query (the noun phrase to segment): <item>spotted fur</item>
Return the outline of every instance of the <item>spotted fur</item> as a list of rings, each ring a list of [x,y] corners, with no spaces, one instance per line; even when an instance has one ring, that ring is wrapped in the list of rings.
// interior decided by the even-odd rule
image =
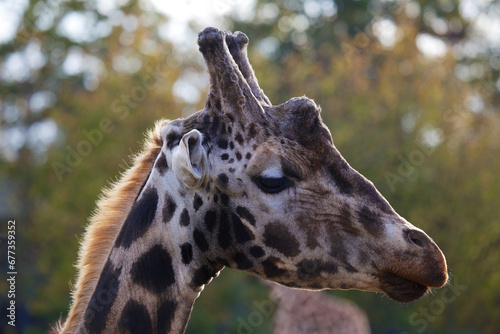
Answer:
[[[153,130],[149,132],[141,153],[137,154],[133,160],[132,167],[121,176],[120,180],[103,190],[103,194],[97,205],[97,209],[91,217],[80,248],[77,268],[78,274],[72,294],[72,304],[66,322],[56,325],[55,333],[75,333],[84,314],[108,257],[109,253],[122,225],[129,213],[142,185],[144,184],[161,149],[162,145],[160,130],[169,121],[159,120]]]

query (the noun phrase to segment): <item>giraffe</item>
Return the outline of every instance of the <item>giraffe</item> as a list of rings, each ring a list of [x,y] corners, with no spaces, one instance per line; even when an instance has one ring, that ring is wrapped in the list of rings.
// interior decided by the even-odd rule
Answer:
[[[273,334],[371,334],[368,317],[365,312],[351,302],[324,293],[290,288],[270,282],[264,283],[269,289],[271,293],[271,297],[276,304],[274,315],[274,325]]]
[[[320,117],[320,110],[314,101],[305,97],[293,98],[281,105],[273,105],[259,86],[246,54],[248,37],[241,32],[231,33],[208,27],[198,35],[198,44],[208,69],[210,86],[204,109],[185,119],[158,121],[146,140],[142,153],[136,156],[133,165],[101,198],[86,230],[79,254],[77,277],[67,320],[55,328],[55,333],[184,333],[195,300],[205,286],[225,267],[237,269],[286,286],[307,289],[357,289],[384,293],[396,301],[406,302],[419,298],[432,288],[442,287],[448,280],[446,261],[438,246],[423,232],[398,215],[371,182],[349,166],[335,147],[330,133]]]

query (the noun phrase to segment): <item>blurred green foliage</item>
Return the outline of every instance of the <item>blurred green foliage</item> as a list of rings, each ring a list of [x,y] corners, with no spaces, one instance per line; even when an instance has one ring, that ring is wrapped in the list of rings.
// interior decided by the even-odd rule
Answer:
[[[447,256],[451,277],[451,285],[409,305],[401,305],[378,294],[352,291],[332,293],[357,302],[368,313],[374,333],[492,333],[500,331],[500,275],[498,270],[500,238],[500,117],[498,110],[497,69],[489,65],[495,56],[493,49],[474,57],[453,57],[450,53],[438,59],[427,59],[416,46],[415,39],[423,32],[437,36],[451,45],[458,45],[470,31],[455,2],[410,2],[419,12],[415,15],[404,10],[405,3],[396,1],[258,1],[254,20],[229,22],[232,29],[244,31],[250,38],[249,55],[263,89],[276,105],[294,96],[308,95],[322,106],[322,116],[332,132],[336,145],[352,166],[370,179],[400,214],[432,236]],[[31,2],[13,40],[0,45],[0,63],[4,69],[14,55],[32,54],[28,46],[38,45],[43,61],[18,79],[2,73],[0,89],[0,165],[1,233],[6,233],[4,222],[14,217],[18,224],[18,327],[18,333],[41,333],[67,312],[79,239],[101,189],[129,163],[128,157],[139,149],[143,134],[159,117],[178,118],[202,107],[208,80],[200,84],[204,69],[201,56],[191,49],[180,50],[160,37],[156,27],[169,20],[133,1],[104,16],[93,2]],[[207,287],[195,305],[187,333],[234,333],[256,308],[255,304],[269,299],[266,291],[253,276],[226,269]],[[87,13],[109,28],[104,35],[77,42],[60,32],[55,25],[71,12]],[[398,28],[398,39],[392,46],[382,45],[374,30],[374,21],[388,19]],[[480,62],[483,76],[467,81],[456,78],[457,67]],[[428,12],[455,27],[444,34],[435,33]],[[191,100],[171,94],[176,87],[202,97]],[[270,333],[272,318],[265,317],[263,324],[254,333]],[[41,29],[40,16],[51,12],[53,24]],[[4,333],[14,332],[0,319]],[[0,298],[2,309],[6,302],[3,292]],[[7,282],[2,278],[0,288],[4,291]],[[192,31],[204,28],[192,23]],[[185,42],[195,46],[196,39]]]

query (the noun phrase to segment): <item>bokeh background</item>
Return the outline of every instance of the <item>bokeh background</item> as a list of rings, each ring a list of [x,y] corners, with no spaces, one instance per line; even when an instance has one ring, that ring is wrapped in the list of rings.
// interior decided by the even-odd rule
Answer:
[[[275,105],[304,94],[321,104],[323,118],[331,130],[337,147],[353,167],[369,178],[399,213],[433,237],[447,256],[451,278],[450,285],[410,304],[399,304],[379,294],[354,291],[333,291],[329,293],[354,301],[368,313],[373,333],[500,333],[500,2],[484,0],[280,0],[275,2],[264,0],[138,0],[47,1],[1,0],[0,5],[0,208],[1,236],[0,309],[7,308],[6,221],[17,220],[17,327],[10,327],[1,311],[0,333],[42,333],[67,312],[79,240],[101,190],[129,164],[129,156],[139,149],[144,133],[158,117],[182,118],[202,108],[208,88],[208,78],[196,44],[197,33],[208,25],[245,32],[250,37],[249,56],[263,89]],[[241,327],[260,302],[270,299],[267,290],[252,276],[227,269],[207,287],[196,304],[187,333],[251,333]],[[250,329],[252,333],[271,333],[272,314],[264,314],[263,321]]]

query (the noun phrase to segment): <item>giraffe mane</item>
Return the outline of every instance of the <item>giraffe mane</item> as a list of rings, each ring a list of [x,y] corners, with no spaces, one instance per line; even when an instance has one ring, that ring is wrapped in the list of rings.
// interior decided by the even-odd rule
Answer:
[[[97,207],[89,219],[89,223],[87,227],[79,250],[77,268],[77,280],[72,292],[72,302],[66,322],[57,324],[53,333],[75,333],[84,315],[86,308],[97,285],[100,275],[122,225],[125,220],[136,197],[149,174],[162,146],[162,140],[160,134],[160,129],[170,121],[160,120],[155,123],[155,128],[149,131],[143,145],[142,151],[133,157],[133,165],[121,174],[120,179],[104,189],[101,196],[97,202]]]

